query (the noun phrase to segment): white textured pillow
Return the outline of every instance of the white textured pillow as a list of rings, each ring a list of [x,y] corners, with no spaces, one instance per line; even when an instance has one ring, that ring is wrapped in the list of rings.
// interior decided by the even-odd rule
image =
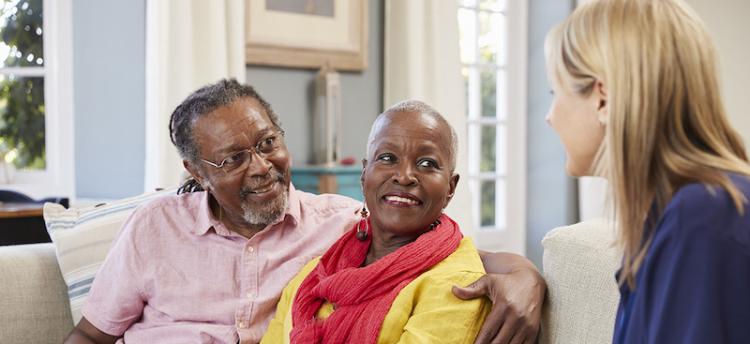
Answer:
[[[129,198],[103,205],[79,208],[66,209],[59,204],[45,203],[43,211],[47,229],[55,247],[58,262],[67,287],[73,321],[77,323],[81,317],[81,309],[86,299],[95,275],[106,257],[112,243],[124,222],[137,206],[154,198],[175,193],[176,189],[170,189]]]
[[[614,235],[613,226],[602,218],[555,229],[549,232],[542,241],[544,249],[543,264],[544,276],[548,287],[547,298],[543,313],[540,343],[575,343],[579,344],[594,343],[611,343],[617,306],[619,301],[619,292],[615,278],[615,273],[620,266],[621,254],[613,244]]]

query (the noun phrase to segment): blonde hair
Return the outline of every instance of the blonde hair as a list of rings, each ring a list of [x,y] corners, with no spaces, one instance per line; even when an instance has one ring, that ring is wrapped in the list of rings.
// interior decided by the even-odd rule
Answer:
[[[715,62],[715,50],[703,23],[685,3],[679,0],[600,0],[590,2],[576,9],[572,15],[549,33],[545,45],[548,72],[551,80],[581,96],[590,95],[597,81],[603,82],[607,95],[607,114],[605,136],[592,166],[594,173],[608,179],[614,204],[619,244],[623,251],[623,264],[618,283],[634,287],[636,274],[644,259],[659,217],[677,189],[690,182],[698,182],[726,189],[739,212],[743,213],[747,200],[731,181],[725,172],[750,175],[750,166],[740,137],[730,126],[720,97]]]

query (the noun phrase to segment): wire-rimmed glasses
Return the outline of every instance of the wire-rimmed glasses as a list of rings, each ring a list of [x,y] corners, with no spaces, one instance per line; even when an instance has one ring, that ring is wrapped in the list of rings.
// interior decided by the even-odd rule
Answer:
[[[253,153],[257,154],[260,158],[264,158],[277,152],[283,144],[284,131],[274,131],[265,136],[256,143],[252,148],[233,152],[223,159],[218,164],[201,158],[203,162],[221,170],[226,173],[231,173],[237,171],[242,167],[252,160]]]

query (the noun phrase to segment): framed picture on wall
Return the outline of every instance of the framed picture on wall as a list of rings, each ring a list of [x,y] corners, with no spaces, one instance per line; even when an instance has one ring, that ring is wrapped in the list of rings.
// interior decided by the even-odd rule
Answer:
[[[367,67],[367,0],[246,0],[246,64],[318,69],[326,65],[337,70],[360,71]]]

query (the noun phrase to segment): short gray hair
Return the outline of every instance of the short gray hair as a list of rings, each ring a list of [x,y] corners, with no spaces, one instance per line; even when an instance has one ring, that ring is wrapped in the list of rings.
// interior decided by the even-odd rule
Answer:
[[[403,112],[404,113],[416,113],[425,114],[434,118],[438,121],[445,124],[450,129],[451,141],[450,151],[449,151],[451,171],[455,171],[458,148],[458,140],[457,135],[454,129],[450,124],[439,112],[429,105],[421,101],[412,99],[408,99],[397,103],[393,105],[381,113],[374,121],[367,142],[367,157],[369,158],[372,152],[372,144],[376,133],[379,128],[378,123],[388,114]]]

